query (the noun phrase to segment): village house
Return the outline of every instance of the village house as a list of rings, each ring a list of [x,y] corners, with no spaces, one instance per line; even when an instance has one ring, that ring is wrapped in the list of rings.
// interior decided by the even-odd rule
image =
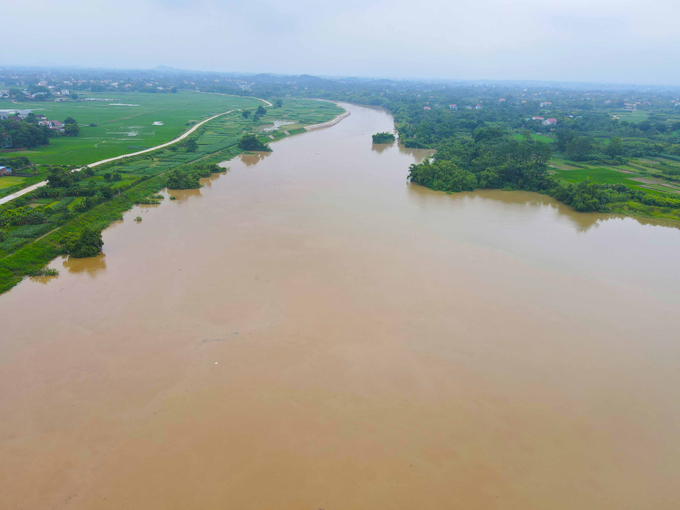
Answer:
[[[12,172],[10,167],[2,166],[0,166],[0,177],[5,176],[11,175]]]
[[[481,104],[477,104],[475,107],[475,109],[482,109],[483,107]]]
[[[455,104],[451,104],[450,103],[449,108],[452,110],[456,111],[458,110],[458,106]]]
[[[427,110],[431,110],[431,107],[427,106],[426,106],[422,109]]]
[[[552,104],[553,103],[549,101],[545,101],[540,103],[540,107],[543,108],[550,107]]]
[[[532,120],[537,121],[543,121],[544,119],[543,117],[539,116],[534,116],[533,115]]]
[[[557,120],[554,118],[550,118],[545,120],[542,122],[542,125],[547,126],[552,126],[557,124]]]
[[[51,129],[54,130],[63,130],[63,125],[61,122],[54,120],[39,120],[39,125],[46,126]]]

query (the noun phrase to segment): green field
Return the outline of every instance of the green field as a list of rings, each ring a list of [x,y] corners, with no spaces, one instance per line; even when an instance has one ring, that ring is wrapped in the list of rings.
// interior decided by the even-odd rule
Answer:
[[[632,160],[626,165],[611,168],[595,167],[566,169],[565,165],[553,162],[553,168],[561,168],[553,173],[553,177],[573,183],[581,182],[589,178],[592,182],[606,184],[623,184],[641,190],[655,192],[676,194],[680,192],[680,182],[669,180],[655,164],[655,160],[641,159]],[[666,166],[676,168],[670,164]]]
[[[619,120],[623,120],[634,123],[638,123],[648,119],[649,115],[647,112],[638,110],[634,111],[617,110],[617,111],[612,112],[612,116],[619,118]]]
[[[34,113],[45,115],[51,120],[63,121],[66,117],[72,117],[82,126],[79,137],[62,137],[50,139],[50,145],[20,152],[12,152],[11,156],[27,156],[32,162],[40,164],[81,165],[159,145],[175,138],[190,127],[186,124],[191,121],[199,121],[219,113],[238,108],[253,109],[264,103],[258,99],[184,91],[174,94],[128,93],[89,93],[83,97],[101,99],[103,101],[51,102],[32,102],[20,103],[0,102],[0,109],[31,109]],[[153,125],[161,121],[164,125]],[[97,123],[96,127],[89,126]]]
[[[11,187],[17,185],[21,184],[23,182],[25,178],[21,177],[14,177],[2,176],[4,177],[0,177],[0,189],[3,189]]]
[[[555,139],[545,135],[534,133],[531,134],[532,138],[534,141],[538,141],[546,143],[552,143]],[[517,133],[512,135],[514,139],[520,141],[524,140],[524,137],[520,134]]]

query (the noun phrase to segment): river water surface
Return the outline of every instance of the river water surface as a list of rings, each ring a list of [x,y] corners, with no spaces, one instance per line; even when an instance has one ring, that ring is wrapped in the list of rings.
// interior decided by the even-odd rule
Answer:
[[[104,255],[94,259],[53,261],[61,276],[50,280],[27,280],[0,298],[0,507],[9,509],[280,510],[441,509],[673,509],[680,503],[680,314],[680,229],[576,212],[546,197],[528,193],[494,191],[449,195],[406,184],[407,167],[430,153],[370,144],[372,133],[392,130],[392,118],[383,111],[347,105],[353,114],[336,126],[272,143],[272,154],[247,156],[228,162],[229,171],[205,180],[202,190],[175,193],[177,200],[133,210],[104,233]]]

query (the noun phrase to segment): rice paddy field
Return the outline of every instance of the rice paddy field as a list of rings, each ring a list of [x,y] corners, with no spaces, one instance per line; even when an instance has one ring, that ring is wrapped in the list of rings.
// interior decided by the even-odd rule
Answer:
[[[680,172],[680,162],[672,161],[661,157],[655,158],[643,158],[631,159],[626,165],[606,167],[580,164],[576,167],[563,160],[555,158],[550,163],[553,169],[554,177],[573,183],[581,182],[589,178],[592,182],[607,184],[623,184],[641,190],[664,193],[676,194],[680,193],[680,181],[675,181],[667,174],[669,170]]]
[[[532,133],[532,140],[546,143],[550,143],[554,142],[554,138],[541,134],[536,133]],[[513,138],[519,141],[523,140],[525,138],[520,134],[515,134],[514,133]]]
[[[170,141],[189,129],[190,125],[216,114],[233,109],[244,108],[254,109],[264,103],[258,99],[185,91],[174,93],[161,94],[139,93],[89,93],[83,97],[92,100],[60,103],[52,102],[0,103],[0,109],[29,109],[38,115],[45,115],[51,120],[63,121],[67,117],[73,117],[82,128],[79,137],[62,137],[50,139],[50,145],[24,151],[11,153],[12,157],[26,155],[34,164],[83,165],[100,160],[145,149]]]
[[[634,123],[638,123],[648,119],[649,117],[649,113],[645,111],[638,110],[632,111],[621,110],[617,110],[612,112],[612,116],[619,119]]]

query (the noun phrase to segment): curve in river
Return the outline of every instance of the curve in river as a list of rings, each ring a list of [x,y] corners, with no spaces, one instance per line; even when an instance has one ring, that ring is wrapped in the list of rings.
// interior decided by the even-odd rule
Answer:
[[[392,129],[392,118],[383,111],[347,105],[352,115],[334,127],[275,142],[272,154],[248,155],[227,163],[230,172],[205,180],[201,190],[174,193],[178,200],[132,210],[104,233],[106,255],[90,260],[56,260],[61,276],[50,281],[27,280],[0,298],[3,331],[0,337],[0,479],[7,508],[130,509],[286,509],[459,508],[478,509],[671,508],[680,498],[680,429],[679,268],[680,230],[576,212],[542,195],[494,191],[449,195],[405,184],[408,165],[428,155],[393,146],[371,146],[371,134]]]

